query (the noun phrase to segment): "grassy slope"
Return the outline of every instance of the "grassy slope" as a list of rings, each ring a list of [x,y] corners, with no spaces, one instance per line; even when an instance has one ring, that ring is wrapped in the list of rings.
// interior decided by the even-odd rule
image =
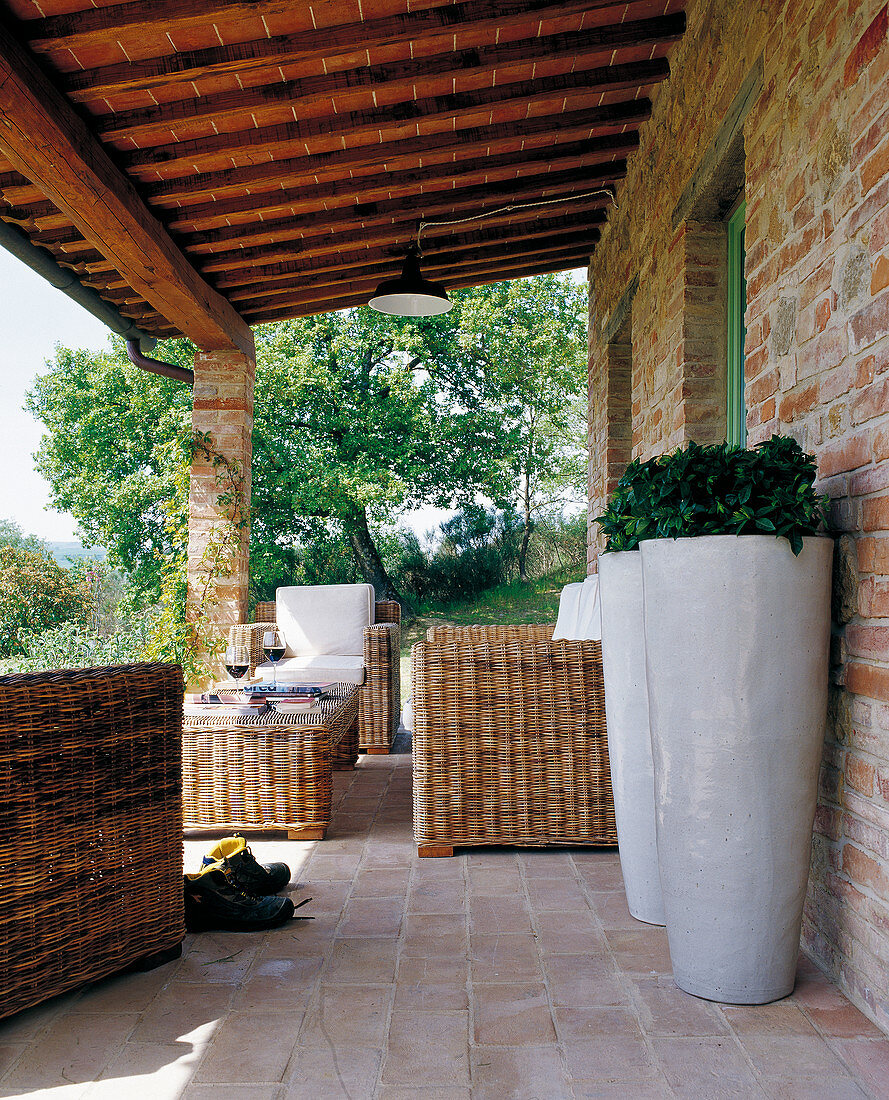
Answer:
[[[410,694],[410,653],[412,645],[423,638],[428,628],[437,625],[501,624],[555,622],[561,589],[567,582],[583,580],[583,576],[554,575],[524,583],[516,581],[493,588],[470,600],[443,606],[433,611],[425,610],[413,620],[406,620],[402,630],[401,673],[401,694],[404,701]]]

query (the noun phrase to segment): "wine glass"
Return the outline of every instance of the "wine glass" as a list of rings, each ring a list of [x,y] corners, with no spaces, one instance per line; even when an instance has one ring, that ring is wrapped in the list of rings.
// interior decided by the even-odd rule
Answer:
[[[243,678],[249,670],[249,655],[247,647],[242,645],[230,645],[225,649],[224,665],[229,675],[233,680],[237,681]]]
[[[284,656],[285,650],[285,646],[282,635],[277,631],[266,631],[263,635],[263,648],[266,656],[273,665],[273,670],[272,691],[277,690],[276,671],[276,667],[279,660]]]

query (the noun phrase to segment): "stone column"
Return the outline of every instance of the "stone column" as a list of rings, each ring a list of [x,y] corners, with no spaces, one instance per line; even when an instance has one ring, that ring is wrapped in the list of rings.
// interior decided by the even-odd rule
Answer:
[[[246,621],[249,571],[249,505],[250,501],[255,360],[235,350],[196,352],[194,364],[194,396],[192,426],[196,434],[206,439],[212,451],[225,460],[216,464],[199,448],[192,462],[189,501],[188,570],[188,605],[191,618],[202,615],[217,639],[224,639],[230,625]],[[231,491],[230,473],[234,478],[244,509],[242,513],[219,499]]]

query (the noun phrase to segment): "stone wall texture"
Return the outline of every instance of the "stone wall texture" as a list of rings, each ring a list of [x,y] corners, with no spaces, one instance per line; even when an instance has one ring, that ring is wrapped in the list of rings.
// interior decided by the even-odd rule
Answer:
[[[687,33],[671,54],[672,78],[656,92],[654,111],[590,266],[590,515],[597,515],[620,470],[621,442],[630,433],[633,457],[650,457],[693,439],[703,443],[724,437],[724,332],[720,330],[725,215],[705,203],[674,227],[673,211],[711,149],[718,149],[725,118],[748,76],[762,60],[762,82],[743,123],[747,287],[745,389],[750,446],[776,433],[793,436],[818,458],[820,488],[831,497],[832,522],[844,536],[837,541],[831,691],[810,884],[803,929],[805,948],[878,1024],[889,1031],[889,55],[887,6],[874,0],[764,0],[754,5],[725,0],[689,0]],[[614,401],[609,366],[622,358],[602,336],[614,308],[635,275],[639,281],[630,316],[632,361],[629,409]],[[595,569],[598,533],[591,523],[590,568]]]

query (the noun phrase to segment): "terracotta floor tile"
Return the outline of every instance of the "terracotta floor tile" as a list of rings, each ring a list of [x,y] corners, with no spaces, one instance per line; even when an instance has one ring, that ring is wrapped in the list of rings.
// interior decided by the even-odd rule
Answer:
[[[505,895],[523,892],[523,882],[517,866],[506,866],[498,868],[478,867],[474,868],[470,865],[469,872],[470,891],[473,897],[481,897],[488,896],[501,897]]]
[[[571,1100],[573,1096],[558,1048],[554,1045],[527,1045],[522,1047],[476,1046],[471,1053],[472,1094],[473,1100]]]
[[[464,913],[467,907],[467,898],[464,886],[451,881],[439,882],[425,880],[412,885],[407,900],[407,908],[409,912],[437,914]]]
[[[310,883],[328,881],[346,881],[350,883],[357,871],[360,863],[360,856],[351,854],[335,855],[325,855],[323,853],[314,855],[305,872],[304,879]]]
[[[342,1048],[347,1052],[353,1045],[383,1049],[392,991],[389,985],[369,986],[330,986],[322,984],[318,994],[305,1016],[299,1038],[300,1048]]]
[[[0,1078],[7,1071],[24,1052],[27,1048],[27,1043],[21,1042],[19,1043],[0,1043]]]
[[[727,1031],[726,1023],[716,1006],[710,1002],[692,996],[682,991],[668,978],[638,979],[633,980],[632,989],[642,1028],[649,1035],[697,1036],[716,1035],[725,1035]]]
[[[404,921],[404,935],[401,948],[404,955],[424,957],[431,956],[466,956],[468,949],[468,932],[466,919],[463,915],[453,914],[422,915],[408,913]]]
[[[540,980],[542,976],[535,938],[531,933],[503,933],[499,934],[471,934],[470,941],[471,975],[474,982],[511,982]]]
[[[575,877],[575,866],[570,852],[563,849],[526,849],[518,851],[517,858],[518,864],[527,878],[539,876],[547,878],[562,877],[571,879]]]
[[[618,966],[629,974],[649,976],[654,973],[663,974],[673,973],[665,929],[645,925],[644,929],[620,930],[606,929],[605,935],[611,949],[614,953]]]
[[[741,1038],[753,1034],[758,1034],[775,1036],[790,1035],[817,1037],[817,1031],[798,1005],[785,1001],[765,1005],[749,1006],[720,1005],[719,1010],[726,1021]]]
[[[463,1086],[469,1084],[468,1033],[469,1021],[467,1012],[434,1012],[393,1010],[381,1076],[381,1083],[409,1085],[413,1088],[433,1086]]]
[[[623,890],[623,879],[619,862],[597,853],[588,854],[575,852],[573,858],[577,871],[590,890],[597,891],[606,891]]]
[[[347,904],[343,916],[343,921],[338,931],[341,936],[397,936],[400,930],[404,911],[404,900],[400,898],[354,898]]]
[[[261,947],[266,942],[263,936],[246,936],[235,933],[208,933],[198,937],[188,953],[181,959],[174,978],[179,982],[214,982],[232,984],[243,981]]]
[[[395,939],[381,938],[354,937],[350,938],[336,938],[331,948],[323,975],[324,983],[375,985],[394,981],[395,975],[397,947]]]
[[[324,1049],[297,1049],[288,1069],[285,1096],[288,1100],[359,1100],[373,1095],[381,1062],[381,1051],[356,1047],[350,1050],[332,1048]]]
[[[171,1043],[182,1041],[205,1044],[212,1039],[220,1020],[224,1019],[229,1010],[237,987],[215,983],[173,982],[155,998],[133,1031],[131,1039],[140,1042]]]
[[[189,1084],[200,1063],[204,1051],[184,1051],[182,1044],[127,1043],[103,1072],[99,1081],[89,1087],[85,1094],[86,1100],[119,1100],[123,1096],[130,1100],[177,1100]]]
[[[603,927],[607,930],[613,929],[638,932],[648,928],[657,927],[643,924],[632,917],[627,906],[625,895],[622,891],[590,893],[590,905]]]
[[[517,983],[513,984],[472,984],[472,998],[474,1013],[474,1043],[513,1046],[529,1044],[552,1044],[556,1040],[545,987],[540,983]]]
[[[32,1045],[4,1079],[4,1085],[33,1089],[65,1083],[88,1083],[98,1077],[101,1072],[130,1034],[138,1021],[138,1016],[131,1014],[93,1016],[67,1014],[57,1019],[36,1045]]]
[[[544,912],[535,914],[534,922],[540,951],[545,954],[567,954],[600,953],[608,949],[607,940],[594,914],[590,911],[565,913]]]
[[[69,1010],[73,1013],[95,1013],[142,1012],[162,989],[175,978],[180,964],[179,959],[148,972],[117,975],[88,986]]]
[[[472,933],[501,932],[532,932],[530,911],[523,896],[516,895],[501,898],[493,897],[471,897],[469,910]]]
[[[564,1049],[567,1067],[572,1076],[583,1080],[635,1078],[656,1075],[656,1067],[646,1047],[644,1038],[633,1013],[629,1009],[618,1007],[557,1007],[554,1011],[557,1032]]]
[[[646,1077],[642,1078],[625,1078],[619,1081],[596,1080],[586,1081],[572,1078],[573,1094],[576,1100],[675,1100],[676,1094],[664,1081],[657,1078]],[[702,1096],[697,1100],[710,1100]]]
[[[547,985],[554,1005],[561,1006],[592,1006],[615,1005],[627,1006],[628,994],[610,957],[604,954],[559,955],[543,956],[543,966]]]
[[[411,1086],[393,1085],[382,1085],[376,1094],[376,1100],[470,1100],[471,1092],[469,1088],[458,1087],[454,1086],[415,1088]]]
[[[884,1038],[883,1033],[861,1012],[851,1004],[847,1003],[837,1008],[820,1008],[813,1006],[807,1006],[806,1010],[809,1017],[819,1030],[828,1036],[842,1038]]]
[[[766,1077],[762,1079],[763,1090],[771,1100],[867,1100],[868,1096],[848,1075],[843,1077],[827,1077],[807,1080],[796,1077]]]
[[[233,1006],[236,1010],[258,1010],[275,1008],[290,1012],[305,1010],[320,975],[324,960],[322,956],[313,955],[303,958],[286,957],[280,958],[261,956],[250,973],[249,977],[234,995]]]
[[[293,1013],[245,1012],[231,1012],[217,1030],[195,1077],[196,1081],[227,1083],[256,1083],[281,1081],[295,1045],[302,1016],[300,1012]]]
[[[428,1010],[464,1010],[468,1008],[467,982],[469,970],[468,961],[464,958],[431,957],[425,958],[402,957],[399,963],[395,991],[395,1008],[400,1010],[413,1008]]]
[[[541,877],[527,879],[527,890],[532,909],[536,911],[554,911],[564,913],[572,911],[587,911],[591,909],[581,885],[575,879],[561,878],[552,879]]]
[[[241,1084],[237,1086],[192,1084],[182,1095],[182,1100],[277,1100],[279,1089],[279,1085],[245,1085]]]
[[[403,897],[407,893],[410,871],[409,867],[388,869],[361,869],[355,878],[351,894],[352,898],[365,897]]]
[[[56,1018],[75,1008],[80,995],[80,990],[51,999],[34,1007],[0,1020],[0,1042],[11,1042],[30,1039],[47,1029]]]
[[[757,1079],[734,1036],[685,1038],[655,1036],[651,1040],[652,1047],[669,1084],[679,1096],[703,1099],[712,1097],[721,1100],[745,1100],[764,1096]]]
[[[817,1077],[841,1076],[846,1073],[846,1068],[838,1056],[820,1036],[764,1033],[755,1032],[739,1036],[742,1046],[758,1072],[764,1075],[781,1076]]]
[[[840,1055],[854,1076],[864,1084],[874,1095],[882,1100],[889,1098],[889,1039],[884,1038],[879,1040],[855,1039],[832,1040],[831,1045]]]

